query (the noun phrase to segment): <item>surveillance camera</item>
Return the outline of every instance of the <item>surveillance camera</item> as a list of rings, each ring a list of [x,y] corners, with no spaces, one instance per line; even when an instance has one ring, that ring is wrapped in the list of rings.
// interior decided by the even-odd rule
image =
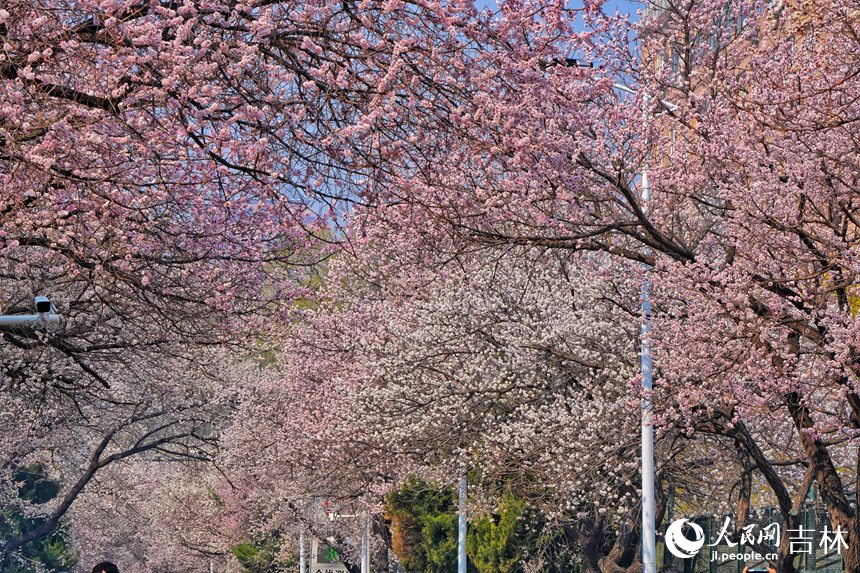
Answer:
[[[34,301],[36,310],[39,314],[44,314],[54,312],[55,310],[54,306],[48,298],[44,296],[36,296]]]

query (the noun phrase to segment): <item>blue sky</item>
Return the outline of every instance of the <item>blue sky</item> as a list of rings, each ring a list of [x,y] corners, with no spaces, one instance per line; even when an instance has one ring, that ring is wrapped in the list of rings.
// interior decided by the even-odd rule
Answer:
[[[646,4],[645,2],[625,0],[610,0],[607,4],[607,9],[612,11],[617,10],[623,13],[635,14],[636,10],[644,7]]]
[[[645,3],[644,1],[621,0],[609,0],[606,6],[606,10],[612,12],[617,10],[623,13],[635,14],[637,9],[644,7]],[[490,6],[493,7],[496,5],[496,0],[476,0],[476,4],[480,7]],[[572,0],[571,4],[576,3],[576,0]]]

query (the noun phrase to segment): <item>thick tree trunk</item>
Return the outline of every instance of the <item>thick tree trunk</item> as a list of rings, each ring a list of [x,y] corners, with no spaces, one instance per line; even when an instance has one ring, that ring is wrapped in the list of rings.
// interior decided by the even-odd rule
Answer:
[[[778,560],[776,564],[778,573],[798,573],[793,561],[795,557],[790,551],[790,540],[787,533],[789,529],[797,529],[800,524],[799,520],[797,516],[791,516],[784,521],[785,525],[778,550]]]
[[[855,510],[849,503],[843,487],[842,479],[837,472],[826,446],[809,431],[813,429],[813,421],[799,393],[790,393],[785,398],[806,456],[813,479],[817,483],[820,497],[826,506],[833,528],[839,528],[847,534],[848,549],[844,551],[844,571],[855,573],[860,573],[860,531]]]
[[[584,573],[600,573],[600,547],[603,539],[604,531],[604,519],[598,518],[590,530],[587,538],[581,549],[583,557],[583,569]]]
[[[777,549],[778,559],[776,565],[779,573],[797,573],[794,564],[794,557],[790,552],[790,542],[787,531],[799,527],[798,517],[794,515],[792,499],[783,481],[773,466],[768,460],[743,422],[737,422],[730,426],[725,426],[724,421],[731,419],[732,415],[720,412],[716,412],[714,416],[702,425],[702,429],[718,434],[729,436],[736,440],[736,446],[741,451],[746,453],[760,472],[777,499],[780,513],[784,524],[783,533],[780,540],[780,545]],[[738,506],[739,518],[749,510],[741,501]]]
[[[847,539],[848,548],[844,552],[843,557],[844,569],[845,573],[860,573],[860,517],[855,509],[855,513]],[[858,447],[855,471],[855,508],[856,503],[860,502],[860,447]],[[855,414],[857,411],[852,408],[852,410]]]
[[[372,569],[380,573],[387,573],[389,570],[389,551],[391,547],[391,533],[386,526],[383,515],[378,515],[373,518],[372,527],[372,534],[379,537],[383,542],[373,554],[372,561],[373,565]]]
[[[860,527],[855,519],[846,541],[848,545],[847,549],[843,549],[843,567],[845,573],[860,573]]]
[[[634,508],[630,512],[619,528],[618,537],[607,555],[599,560],[599,568],[602,573],[630,573],[634,571],[641,571],[641,562],[636,559],[636,550],[639,545],[639,536],[637,526],[639,512]]]

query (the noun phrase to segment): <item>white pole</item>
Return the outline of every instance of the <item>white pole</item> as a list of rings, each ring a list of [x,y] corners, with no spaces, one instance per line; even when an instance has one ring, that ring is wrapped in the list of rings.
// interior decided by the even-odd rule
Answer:
[[[651,320],[650,289],[650,275],[651,267],[646,265],[646,276],[642,284],[641,305],[642,314],[641,337],[641,369],[642,379],[641,386],[645,395],[641,403],[641,425],[642,529],[642,573],[656,573],[655,491],[653,440],[653,405],[650,395],[652,388]],[[647,167],[641,172],[641,181],[643,210],[648,213],[651,198]],[[648,117],[648,99],[646,94],[643,98],[643,126],[647,131]],[[620,84],[614,84],[613,88],[635,95],[637,91]],[[659,100],[662,105],[673,111],[677,109],[676,105],[664,100]]]
[[[642,381],[642,388],[646,396],[642,401],[641,431],[642,439],[642,558],[643,573],[655,573],[656,569],[655,501],[654,457],[653,446],[653,406],[650,396],[652,384],[651,329],[651,309],[649,297],[649,283],[647,278],[642,287],[642,303],[643,321],[641,329],[642,341],[641,359]]]
[[[57,313],[54,304],[45,296],[39,295],[34,298],[34,307],[38,314],[16,315],[0,315],[0,326],[15,326],[36,323],[40,324],[49,323],[59,323],[61,318]]]
[[[370,520],[368,515],[365,515],[364,518],[361,551],[361,573],[370,573]]]
[[[60,321],[60,315],[53,313],[42,313],[44,314],[21,315],[0,315],[0,326],[13,326],[36,323],[56,323]]]
[[[641,439],[642,459],[641,463],[642,485],[642,573],[656,573],[655,491],[655,477],[653,443],[653,405],[650,395],[652,387],[651,320],[650,289],[650,266],[645,266],[646,276],[642,285],[641,309],[643,313],[641,331],[641,367],[642,379],[641,386],[645,395],[641,404]],[[651,198],[647,167],[642,170],[641,178],[643,210],[648,213]],[[647,131],[648,107],[648,99],[646,94],[643,98],[643,126]],[[659,100],[661,104],[671,111],[677,110],[679,106],[664,100]],[[614,88],[632,94],[637,94],[635,90],[619,84],[614,84]]]
[[[466,573],[467,569],[466,544],[467,531],[466,508],[467,486],[467,479],[465,474],[459,479],[458,490],[458,567],[457,569],[458,573]]]
[[[209,573],[214,573],[214,566],[212,561],[210,561],[209,566]]]
[[[652,389],[651,317],[650,290],[650,266],[646,266],[646,276],[642,285],[641,365],[642,380],[641,384],[644,396],[641,405],[641,429],[642,451],[641,473],[642,481],[642,573],[656,573],[655,494],[653,416],[653,405],[650,394]],[[650,188],[647,167],[641,174],[643,208],[647,214],[650,201]],[[647,98],[645,98],[645,111],[646,117],[645,124],[647,129]]]
[[[305,573],[306,569],[305,556],[305,542],[304,527],[300,531],[300,537],[299,541],[300,545],[299,552],[299,573]]]

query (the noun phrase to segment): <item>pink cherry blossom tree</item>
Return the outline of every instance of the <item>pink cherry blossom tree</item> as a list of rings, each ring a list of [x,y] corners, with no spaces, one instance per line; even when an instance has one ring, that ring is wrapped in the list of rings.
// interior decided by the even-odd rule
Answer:
[[[459,258],[457,264],[420,257],[421,243],[408,256],[387,225],[364,227],[364,239],[354,242],[352,255],[332,258],[314,304],[299,311],[285,336],[287,343],[271,377],[248,394],[228,435],[226,468],[241,495],[239,507],[267,517],[257,525],[274,529],[290,523],[325,532],[314,498],[329,499],[341,514],[377,513],[381,494],[410,475],[450,484],[466,469],[472,477],[472,510],[481,512],[493,509],[500,482],[542,511],[553,527],[562,527],[590,571],[613,571],[637,565],[629,562],[637,544],[638,495],[633,484],[638,481],[638,409],[629,384],[637,379],[637,292],[640,270],[634,265],[613,268],[599,255],[582,256],[535,248],[484,251]],[[670,432],[661,446],[661,516],[670,484],[689,507],[703,508],[716,497],[725,508],[736,471],[731,444]],[[354,535],[353,522],[330,522],[342,539]],[[717,475],[706,471],[717,457],[726,464]],[[605,544],[614,545],[608,553],[599,550]]]
[[[847,493],[858,486],[856,433],[860,427],[856,324],[857,224],[857,9],[847,0],[818,5],[686,0],[662,2],[637,24],[603,13],[601,1],[573,7],[557,0],[510,0],[485,13],[467,1],[89,2],[7,2],[0,11],[2,290],[9,311],[47,287],[69,321],[58,332],[5,331],[3,393],[22,404],[75,412],[92,393],[111,401],[115,364],[149,363],[164,354],[182,363],[200,347],[256,343],[270,316],[291,320],[278,375],[249,392],[231,438],[233,465],[246,474],[243,484],[296,499],[331,494],[367,509],[400,472],[442,467],[434,459],[535,472],[515,457],[525,451],[551,456],[557,448],[532,436],[553,410],[531,409],[553,393],[557,377],[589,371],[599,383],[576,415],[587,419],[608,406],[622,408],[621,390],[636,362],[612,364],[611,385],[589,370],[596,346],[634,357],[638,263],[650,266],[655,298],[656,404],[665,436],[687,435],[738,453],[741,517],[753,482],[774,499],[788,527],[813,483],[831,516],[850,535],[846,570],[860,567],[860,521]],[[618,298],[614,307],[598,296],[582,332],[568,332],[550,310],[597,297],[588,287],[564,299],[545,283],[529,283],[512,271],[497,292],[485,269],[513,247],[552,248],[577,263],[567,273]],[[296,265],[329,253],[320,243],[363,241],[362,234],[389,238],[394,249],[372,244],[359,281],[297,318],[278,304],[304,295],[305,273]],[[404,436],[387,408],[423,397],[419,430]],[[511,322],[487,293],[536,293]],[[477,291],[461,293],[437,276],[440,261],[464,265],[456,280],[475,282]],[[615,414],[621,429],[635,423],[636,405]],[[581,436],[588,450],[612,435],[609,430]],[[463,365],[454,343],[439,334],[472,343]],[[284,487],[274,480],[289,466],[301,477]],[[795,570],[786,545],[780,549],[780,570]],[[462,415],[458,384],[477,408]],[[558,478],[564,466],[547,462],[541,471]],[[511,403],[496,395],[502,382],[510,381]],[[393,271],[393,278],[374,276],[373,265]],[[545,357],[546,346],[574,360]],[[484,260],[476,259],[475,249],[496,249]],[[615,83],[628,84],[637,95],[620,93]],[[567,496],[583,486],[562,481]],[[647,169],[651,200],[641,194]],[[377,441],[357,439],[370,426]],[[411,369],[437,376],[410,378]]]

